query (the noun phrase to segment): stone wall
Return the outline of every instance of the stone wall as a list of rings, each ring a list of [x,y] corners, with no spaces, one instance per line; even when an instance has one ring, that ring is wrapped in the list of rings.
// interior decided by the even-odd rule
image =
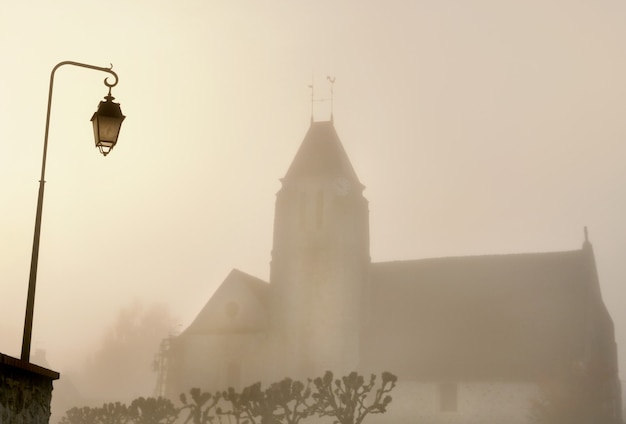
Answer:
[[[0,353],[0,423],[21,424],[48,424],[50,416],[50,406],[52,395],[52,381],[59,378],[59,373]]]
[[[531,399],[537,398],[539,394],[537,385],[529,382],[463,382],[455,383],[456,393],[453,410],[444,410],[441,395],[441,384],[436,382],[428,383],[405,382],[399,381],[397,386],[391,393],[392,401],[388,408],[387,414],[375,415],[367,419],[371,424],[391,424],[412,422],[434,424],[528,424],[532,422],[529,416]]]

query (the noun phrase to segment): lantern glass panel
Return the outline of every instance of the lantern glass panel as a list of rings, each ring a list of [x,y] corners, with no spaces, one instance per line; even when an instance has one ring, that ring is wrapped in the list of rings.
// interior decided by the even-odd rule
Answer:
[[[99,116],[97,120],[99,129],[99,141],[102,143],[109,142],[114,144],[117,140],[121,124],[121,120],[117,117]]]

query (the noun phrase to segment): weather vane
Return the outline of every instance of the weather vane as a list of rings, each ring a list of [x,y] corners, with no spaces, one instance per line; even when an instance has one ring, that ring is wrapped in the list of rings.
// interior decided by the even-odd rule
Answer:
[[[312,76],[311,84],[307,86],[311,89],[311,122],[315,121],[314,120],[314,102],[323,102],[329,99],[323,98],[316,99],[314,93],[314,80]],[[330,82],[331,86],[330,92],[331,92],[330,100],[331,104],[330,111],[330,120],[334,121],[333,114],[334,90],[333,92],[334,85],[336,78],[328,76],[325,78]]]

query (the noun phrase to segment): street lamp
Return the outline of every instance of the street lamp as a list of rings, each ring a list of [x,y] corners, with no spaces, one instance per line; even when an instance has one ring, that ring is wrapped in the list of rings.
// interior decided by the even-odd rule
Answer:
[[[95,143],[103,155],[106,156],[116,144],[122,122],[125,117],[122,113],[119,104],[112,101],[115,98],[111,96],[111,91],[109,86],[109,93],[105,98],[106,102],[102,100],[99,104],[98,110],[94,113],[91,119],[93,124]]]
[[[122,113],[119,104],[113,102],[111,90],[118,82],[118,77],[111,67],[106,68],[70,61],[64,61],[57,64],[51,71],[45,129],[42,164],[38,195],[33,243],[29,280],[21,357],[22,361],[29,362],[30,356],[31,341],[38,259],[45,177],[45,172],[52,98],[55,70],[64,65],[69,65],[91,69],[111,74],[116,80],[112,83],[107,82],[109,77],[105,78],[104,83],[108,88],[108,95],[99,104],[98,109],[91,118],[94,130],[95,144],[105,157],[116,144],[122,122],[125,117]]]

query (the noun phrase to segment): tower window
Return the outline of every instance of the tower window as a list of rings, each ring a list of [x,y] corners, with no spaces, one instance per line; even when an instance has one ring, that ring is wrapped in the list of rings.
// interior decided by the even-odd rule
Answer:
[[[321,190],[317,193],[316,206],[316,226],[318,229],[322,227],[323,223],[324,211],[324,194],[322,190]]]

